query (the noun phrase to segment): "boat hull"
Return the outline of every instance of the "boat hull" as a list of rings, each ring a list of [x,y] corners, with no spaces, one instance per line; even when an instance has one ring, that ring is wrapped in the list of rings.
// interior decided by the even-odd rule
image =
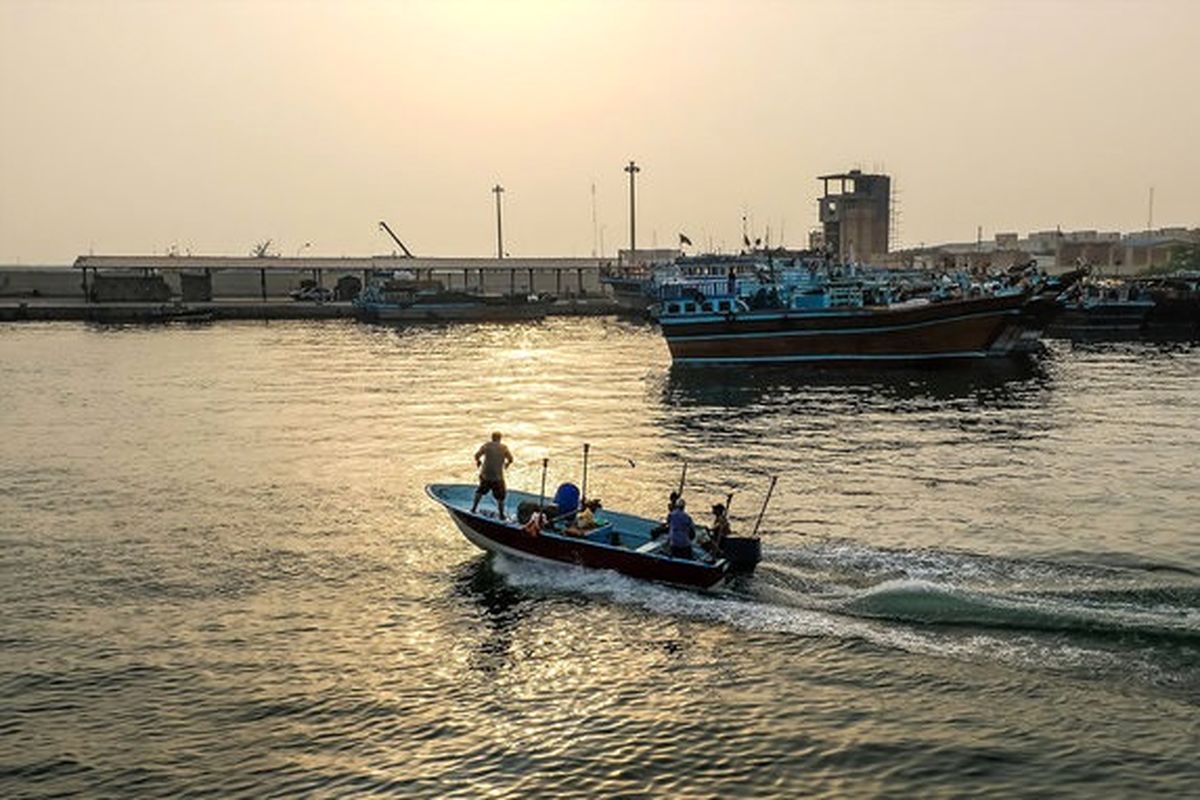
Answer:
[[[1109,337],[1136,337],[1144,328],[1155,305],[1153,301],[1113,301],[1084,305],[1068,306],[1056,317],[1047,330],[1049,336],[1058,338],[1081,339]]]
[[[459,506],[458,498],[469,497],[474,487],[465,486],[432,485],[426,488],[429,496],[444,507],[465,538],[480,549],[514,558],[614,571],[634,578],[700,588],[709,588],[722,581],[728,572],[728,563],[723,560],[713,562],[671,557],[660,552],[646,553],[625,546],[547,532],[532,536],[514,523],[475,513]],[[605,515],[616,519],[614,529],[619,537],[628,536],[640,543],[644,530],[654,526],[654,521],[605,511]],[[509,502],[515,503],[525,498],[538,498],[509,490]]]
[[[1006,357],[1029,351],[1038,338],[1041,322],[1033,316],[1024,316],[1025,294],[933,303],[900,308],[868,308],[821,311],[752,311],[720,316],[663,318],[659,321],[674,361],[696,364],[812,362],[816,363],[873,361],[902,362]]]
[[[547,316],[548,304],[540,302],[487,303],[477,302],[446,302],[442,303],[415,303],[407,305],[391,304],[367,304],[360,307],[359,314],[364,319],[377,322],[430,323],[461,321],[483,321],[490,322],[540,320]]]

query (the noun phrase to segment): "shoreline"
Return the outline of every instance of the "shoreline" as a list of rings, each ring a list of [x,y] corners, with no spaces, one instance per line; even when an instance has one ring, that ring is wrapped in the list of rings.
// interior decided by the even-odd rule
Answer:
[[[359,319],[358,310],[348,301],[313,302],[303,301],[263,301],[255,299],[188,302],[89,302],[59,298],[0,298],[0,322],[53,321],[79,321],[109,323],[137,323],[200,322],[238,320],[292,320]],[[637,312],[609,298],[560,299],[549,306],[546,316],[636,316]],[[439,323],[489,321],[485,313],[476,318],[433,322]]]

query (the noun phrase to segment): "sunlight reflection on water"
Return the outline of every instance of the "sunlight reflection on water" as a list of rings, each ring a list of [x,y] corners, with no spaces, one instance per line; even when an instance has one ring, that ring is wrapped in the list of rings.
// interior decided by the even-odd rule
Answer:
[[[1189,347],[1053,345],[1049,358],[1025,367],[853,373],[674,369],[654,328],[611,320],[553,320],[538,324],[395,329],[351,324],[240,324],[155,328],[34,325],[0,328],[0,593],[7,611],[0,624],[0,791],[18,793],[286,795],[376,792],[419,796],[681,794],[1069,792],[1092,783],[1136,794],[1152,784],[1181,797],[1200,783],[1190,752],[1200,688],[1200,544],[1195,535],[1200,353]],[[732,492],[735,524],[751,527],[770,475],[781,476],[766,524],[765,561],[758,575],[707,595],[639,583],[616,576],[485,560],[422,493],[426,482],[474,480],[473,451],[492,429],[503,430],[517,458],[509,484],[536,489],[543,457],[551,458],[550,483],[578,478],[582,442],[593,445],[589,487],[608,506],[657,516],[686,458],[689,493],[703,502]]]

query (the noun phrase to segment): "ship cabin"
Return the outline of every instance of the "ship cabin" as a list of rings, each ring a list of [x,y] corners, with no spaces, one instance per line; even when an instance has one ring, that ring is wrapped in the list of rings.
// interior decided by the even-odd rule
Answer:
[[[729,316],[749,310],[747,304],[738,297],[726,295],[699,298],[695,297],[678,298],[664,301],[659,305],[659,316],[676,318],[681,317],[710,316],[716,315],[723,316]]]

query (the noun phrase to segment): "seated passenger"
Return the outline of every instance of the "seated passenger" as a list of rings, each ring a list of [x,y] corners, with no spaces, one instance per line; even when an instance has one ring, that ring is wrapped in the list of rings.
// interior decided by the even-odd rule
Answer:
[[[601,502],[597,499],[593,499],[584,503],[582,510],[576,515],[576,527],[582,530],[589,530],[600,526],[601,523],[595,517],[596,512],[602,508]]]
[[[595,516],[596,512],[602,508],[601,502],[597,499],[593,499],[584,503],[583,507],[575,516],[575,523],[565,531],[570,535],[582,536],[588,531],[600,527],[601,523]]]
[[[719,556],[721,552],[721,544],[725,538],[731,534],[731,528],[725,505],[721,503],[717,503],[712,506],[714,518],[710,528],[710,534],[706,544],[706,549],[714,556]]]
[[[534,536],[539,535],[547,523],[547,518],[545,513],[541,510],[537,510],[532,512],[522,527],[525,533]]]

